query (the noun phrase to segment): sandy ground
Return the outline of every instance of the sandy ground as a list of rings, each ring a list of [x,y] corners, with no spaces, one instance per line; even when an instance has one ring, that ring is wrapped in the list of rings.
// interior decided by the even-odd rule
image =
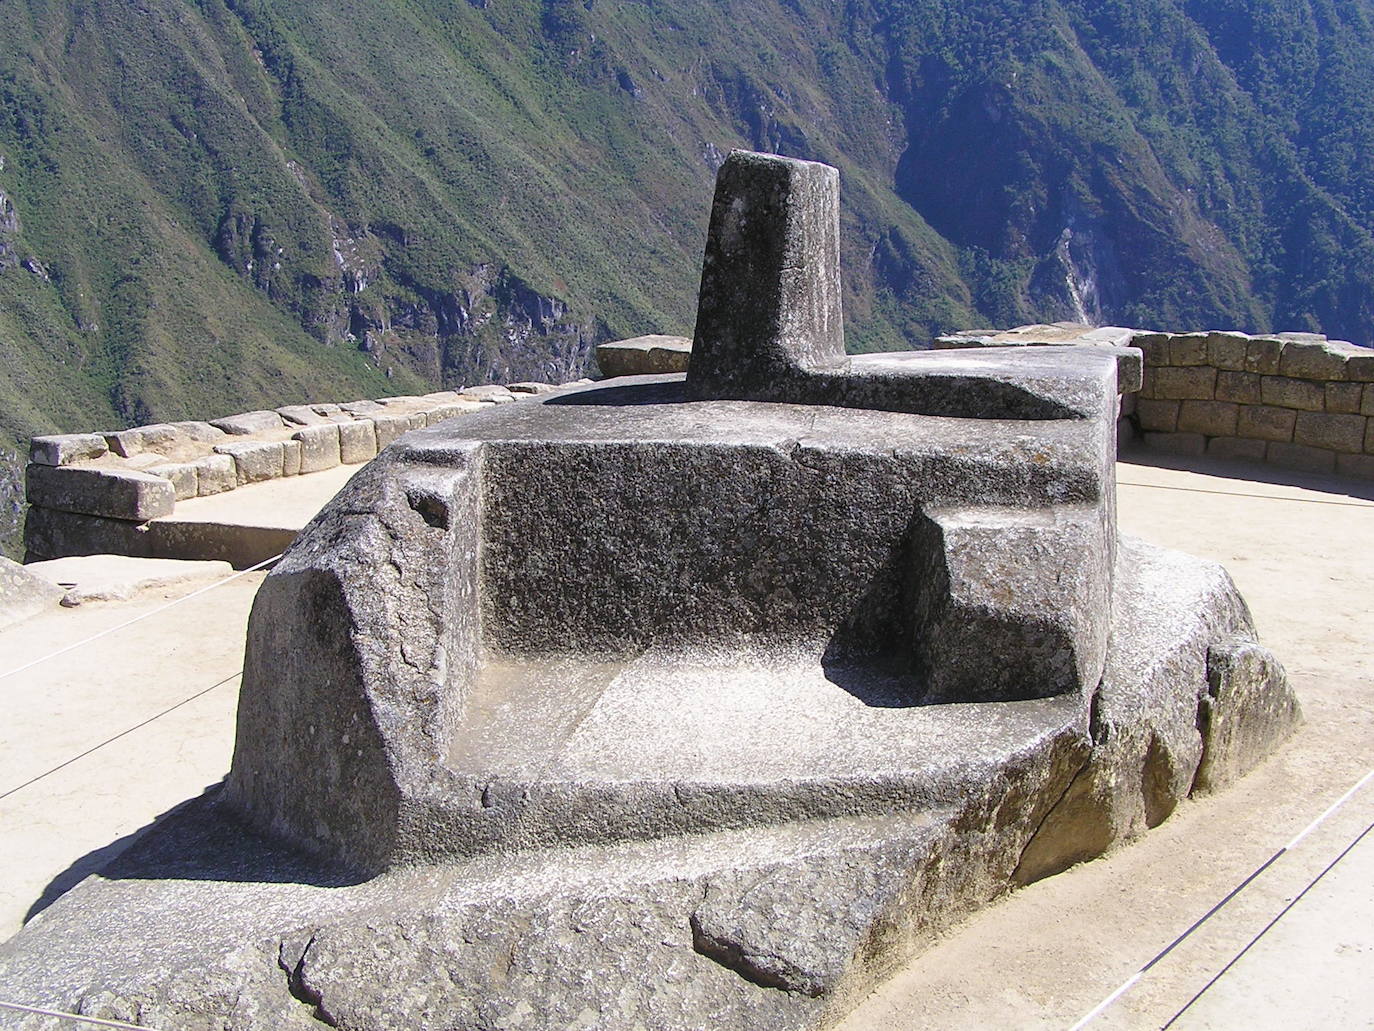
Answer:
[[[1298,478],[1295,485],[1249,480],[1263,470],[1217,466],[1200,473],[1125,462],[1119,467],[1121,528],[1126,532],[1225,563],[1252,606],[1262,637],[1286,662],[1305,706],[1307,723],[1281,754],[1222,796],[1185,803],[1166,824],[1120,852],[1014,894],[968,922],[885,984],[842,1024],[845,1029],[1069,1028],[1263,864],[1374,766],[1374,649],[1369,644],[1374,606],[1374,504],[1337,482]],[[17,675],[6,671],[164,604],[178,589],[143,594],[131,601],[52,611],[0,634],[0,938],[16,930],[35,902],[67,888],[122,847],[155,817],[224,776],[229,762],[244,626],[260,574],[252,574]],[[1095,1028],[1175,1028],[1374,1028],[1374,832],[1356,842],[1374,818],[1373,782],[1273,864],[1091,1024]]]
[[[55,609],[0,632],[0,816],[0,938],[17,931],[31,905],[50,888],[66,890],[130,843],[128,837],[180,802],[221,779],[228,770],[247,616],[253,595],[266,573],[253,573],[18,674],[3,675],[42,656],[143,615],[201,584],[144,592],[128,602],[84,604],[76,609]]]

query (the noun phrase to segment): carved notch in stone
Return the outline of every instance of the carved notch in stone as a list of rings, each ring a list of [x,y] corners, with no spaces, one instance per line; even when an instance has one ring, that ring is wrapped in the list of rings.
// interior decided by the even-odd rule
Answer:
[[[772,155],[734,151],[719,170],[703,264],[695,338],[688,375],[688,390],[697,398],[760,399],[777,396],[798,370],[841,370],[845,364],[839,249],[839,177],[835,167]]]

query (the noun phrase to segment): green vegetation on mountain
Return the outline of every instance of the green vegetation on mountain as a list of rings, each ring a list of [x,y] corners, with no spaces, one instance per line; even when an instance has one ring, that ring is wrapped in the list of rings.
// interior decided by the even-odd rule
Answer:
[[[0,341],[0,507],[16,508],[14,444],[30,433],[187,417],[303,399],[414,392],[430,384],[582,375],[597,340],[649,331],[689,333],[714,170],[731,147],[770,150],[835,163],[842,173],[847,326],[851,351],[919,346],[940,330],[1068,317],[1174,328],[1310,329],[1374,344],[1374,0],[140,0],[12,0],[0,6]]]

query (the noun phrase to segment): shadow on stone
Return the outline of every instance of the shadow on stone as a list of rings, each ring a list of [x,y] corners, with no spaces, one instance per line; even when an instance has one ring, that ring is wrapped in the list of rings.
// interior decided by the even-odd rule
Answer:
[[[688,400],[684,383],[680,377],[664,382],[635,376],[632,381],[618,380],[614,385],[596,386],[573,392],[553,396],[543,400],[543,404],[550,406],[600,406],[619,407],[682,403]]]

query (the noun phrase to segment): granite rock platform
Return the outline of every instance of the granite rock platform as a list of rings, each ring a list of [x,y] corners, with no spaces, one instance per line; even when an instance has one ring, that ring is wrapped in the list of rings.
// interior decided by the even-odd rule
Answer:
[[[945,926],[1007,891],[1097,855],[1163,821],[1190,792],[1221,789],[1256,765],[1295,725],[1299,708],[1277,659],[1257,642],[1247,608],[1221,567],[1118,537],[1113,472],[1119,382],[1140,360],[1129,348],[982,349],[849,359],[842,347],[834,169],[765,155],[732,155],[720,173],[704,267],[696,341],[688,373],[569,389],[408,433],[356,475],[308,526],[260,588],[250,620],[233,767],[224,786],[188,806],[124,856],[114,878],[78,887],[0,951],[0,976],[69,1006],[178,1026],[809,1028],[827,1026]],[[91,918],[126,929],[118,956],[91,946]]]

